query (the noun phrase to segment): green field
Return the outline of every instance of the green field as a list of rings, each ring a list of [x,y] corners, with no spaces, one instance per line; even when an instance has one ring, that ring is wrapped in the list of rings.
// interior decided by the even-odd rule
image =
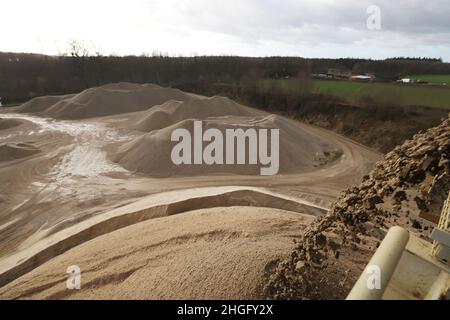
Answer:
[[[407,78],[411,78],[411,79],[427,81],[427,82],[435,84],[441,84],[445,83],[449,85],[450,85],[450,75],[412,75],[410,76],[405,77]]]
[[[397,84],[391,83],[371,83],[344,81],[322,80],[312,80],[308,88],[315,93],[331,94],[342,98],[350,103],[359,104],[364,98],[369,98],[378,102],[393,105],[419,105],[440,108],[450,109],[450,87],[441,87]],[[301,86],[300,90],[304,90],[305,86],[294,79],[286,80],[264,80],[259,83],[261,88],[277,87],[283,90],[294,91]]]

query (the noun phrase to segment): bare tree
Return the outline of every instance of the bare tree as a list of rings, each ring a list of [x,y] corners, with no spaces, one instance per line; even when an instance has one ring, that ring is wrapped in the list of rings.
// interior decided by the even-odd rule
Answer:
[[[73,59],[76,72],[77,72],[80,79],[82,81],[85,88],[89,87],[89,83],[87,77],[87,64],[89,57],[89,52],[82,43],[82,42],[77,40],[71,39],[69,42],[69,47],[70,55]]]

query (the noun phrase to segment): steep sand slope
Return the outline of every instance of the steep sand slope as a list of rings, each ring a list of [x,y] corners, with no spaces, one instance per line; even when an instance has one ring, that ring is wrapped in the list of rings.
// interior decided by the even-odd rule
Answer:
[[[311,223],[313,217],[276,209],[240,207],[223,208],[218,208],[196,210],[169,217],[156,219],[130,226],[92,240],[65,253],[0,289],[0,298],[97,299],[252,299],[260,297],[266,266],[275,260],[284,257],[291,247],[291,238]],[[75,264],[81,268],[81,290],[66,290],[66,268]]]

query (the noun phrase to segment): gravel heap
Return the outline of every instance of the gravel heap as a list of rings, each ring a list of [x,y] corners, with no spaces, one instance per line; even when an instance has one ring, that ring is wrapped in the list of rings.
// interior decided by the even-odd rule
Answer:
[[[379,244],[388,228],[394,225],[399,225],[424,239],[428,240],[433,227],[438,220],[444,202],[450,189],[450,117],[439,125],[415,136],[390,152],[376,165],[369,175],[365,176],[359,186],[352,187],[344,191],[325,216],[319,218],[310,226],[296,243],[296,247],[287,260],[278,262],[274,267],[267,269],[267,283],[265,289],[266,298],[273,299],[341,299],[345,298]]]

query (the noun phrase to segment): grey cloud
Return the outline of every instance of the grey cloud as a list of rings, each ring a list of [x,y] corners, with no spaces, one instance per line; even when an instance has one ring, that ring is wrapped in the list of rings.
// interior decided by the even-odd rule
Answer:
[[[304,44],[318,45],[325,42],[343,44],[350,44],[371,41],[375,44],[378,40],[382,44],[395,46],[399,38],[405,39],[400,43],[414,43],[418,45],[438,45],[449,42],[450,26],[450,2],[443,0],[422,1],[416,0],[402,0],[398,1],[378,0],[303,1],[297,0],[278,1],[274,0],[224,1],[192,0],[185,2],[174,15],[175,20],[180,28],[188,27],[192,30],[206,30],[235,37],[246,43],[258,43],[267,41],[276,42],[298,42]],[[366,22],[368,15],[366,11],[367,7],[373,4],[377,5],[381,8],[382,26],[382,31],[374,32],[367,29]]]

